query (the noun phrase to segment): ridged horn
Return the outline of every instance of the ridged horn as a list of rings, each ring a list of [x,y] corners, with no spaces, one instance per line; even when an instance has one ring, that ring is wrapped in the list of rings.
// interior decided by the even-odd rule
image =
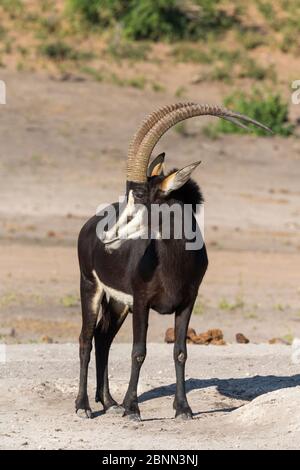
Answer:
[[[146,182],[146,174],[149,161],[152,152],[155,146],[166,131],[178,123],[189,118],[204,115],[209,115],[214,116],[228,120],[242,127],[250,130],[244,123],[248,123],[253,124],[267,131],[272,133],[271,129],[259,122],[251,118],[236,112],[214,105],[188,103],[169,112],[160,119],[148,130],[140,144],[137,153],[128,161],[127,172],[127,180],[139,183]]]
[[[148,132],[158,121],[171,112],[183,107],[189,106],[193,104],[192,102],[188,102],[184,103],[177,103],[169,105],[166,105],[153,112],[149,115],[143,120],[141,125],[134,135],[130,143],[128,151],[127,166],[127,180],[132,181],[131,177],[130,170],[133,167],[137,165],[136,157],[139,147],[145,136]]]

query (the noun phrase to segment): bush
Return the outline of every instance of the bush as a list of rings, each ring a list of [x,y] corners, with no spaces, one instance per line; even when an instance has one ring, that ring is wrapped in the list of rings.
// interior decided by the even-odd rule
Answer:
[[[91,24],[98,25],[104,27],[109,26],[115,21],[119,21],[128,8],[128,6],[131,2],[131,0],[126,1],[118,0],[68,0],[67,8],[71,14],[78,14],[87,22]]]
[[[279,94],[267,93],[257,89],[254,89],[251,94],[246,94],[242,92],[236,92],[225,98],[224,103],[225,107],[246,115],[257,120],[271,128],[276,135],[288,136],[293,133],[294,127],[289,121],[288,114],[288,105]],[[247,131],[238,127],[227,121],[219,120],[214,129],[219,133],[247,133]],[[254,133],[258,135],[266,135],[265,131],[252,125]]]
[[[62,41],[58,40],[46,44],[42,44],[39,48],[39,52],[43,55],[50,59],[58,61],[69,60],[83,60],[92,58],[92,54],[88,52],[84,52],[78,51]]]
[[[180,39],[205,38],[209,32],[215,34],[228,29],[238,21],[236,10],[230,16],[221,8],[222,0],[192,0],[188,2],[181,2],[177,0],[129,0],[125,1],[119,0],[68,0],[69,10],[74,14],[78,14],[91,24],[102,27],[112,26],[117,23],[122,24],[125,35],[133,39],[150,39],[154,40],[165,39],[173,40]]]
[[[184,36],[184,32],[187,27],[187,18],[181,12],[177,5],[176,0],[159,0],[155,2],[151,0],[133,0],[131,10],[125,19],[125,30],[127,35],[135,39],[152,39],[157,40],[162,37],[170,37],[175,36],[180,38]]]

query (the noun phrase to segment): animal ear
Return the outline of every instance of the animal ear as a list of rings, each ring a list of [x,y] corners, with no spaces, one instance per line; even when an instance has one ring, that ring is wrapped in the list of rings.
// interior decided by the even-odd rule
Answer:
[[[165,154],[164,152],[160,154],[151,162],[151,163],[148,168],[147,172],[147,176],[150,177],[162,175],[164,174],[164,164]]]
[[[160,190],[167,194],[183,186],[189,179],[191,175],[191,174],[195,169],[201,162],[202,161],[198,161],[183,168],[183,169],[175,171],[163,179],[163,180],[160,184]]]

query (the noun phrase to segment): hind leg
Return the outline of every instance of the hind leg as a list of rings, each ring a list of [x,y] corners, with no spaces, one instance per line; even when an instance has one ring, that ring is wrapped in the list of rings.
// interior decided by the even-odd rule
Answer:
[[[95,400],[102,403],[104,410],[113,409],[117,411],[120,408],[117,403],[112,397],[109,390],[108,369],[108,359],[110,347],[115,336],[119,330],[128,314],[128,307],[112,299],[108,303],[105,296],[102,298],[102,316],[96,329],[95,334],[96,373],[97,375],[97,386]]]
[[[103,295],[103,291],[94,279],[89,279],[82,275],[81,276],[80,287],[81,293],[82,315],[82,328],[79,340],[80,373],[79,390],[75,403],[76,413],[80,410],[84,410],[84,416],[90,418],[92,414],[88,398],[87,389],[88,367],[90,359],[90,354],[92,347],[92,343],[100,305],[100,302]]]

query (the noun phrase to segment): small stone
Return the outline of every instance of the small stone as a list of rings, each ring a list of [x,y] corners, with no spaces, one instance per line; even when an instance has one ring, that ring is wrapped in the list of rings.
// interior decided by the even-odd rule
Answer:
[[[166,330],[165,337],[165,342],[168,343],[174,343],[175,341],[175,333],[174,328],[169,328]]]
[[[226,342],[222,339],[213,339],[210,343],[211,345],[215,345],[220,346],[226,345]]]
[[[187,339],[189,340],[193,340],[193,339],[196,335],[196,331],[192,328],[188,328],[187,335]]]
[[[280,344],[289,345],[289,342],[281,338],[275,338],[277,337],[273,338],[269,340],[269,344]]]
[[[55,238],[56,236],[56,235],[55,231],[51,230],[50,229],[47,233],[47,237],[50,238]]]
[[[237,343],[244,344],[246,344],[250,342],[248,338],[244,335],[241,333],[237,333],[236,335],[236,339]]]
[[[47,335],[45,335],[41,337],[41,342],[50,344],[53,343],[53,339]]]
[[[208,330],[209,331],[207,332],[211,335],[212,339],[217,340],[222,340],[223,338],[223,334],[222,330],[218,329],[212,329]]]
[[[187,343],[191,343],[203,345],[211,344],[220,345],[224,345],[227,343],[223,339],[223,334],[222,330],[218,329],[211,329],[206,332],[197,335],[195,330],[193,328],[189,328],[187,332]],[[165,342],[170,343],[175,343],[175,333],[174,328],[167,328],[165,336]]]
[[[207,344],[224,345],[225,343],[223,339],[223,334],[222,330],[218,329],[211,329],[206,332],[200,334],[193,338],[193,342],[196,344],[207,345]]]
[[[198,344],[202,345],[209,344],[212,339],[212,337],[210,333],[208,332],[204,332],[206,333],[202,333],[193,338],[193,340],[194,344]]]

